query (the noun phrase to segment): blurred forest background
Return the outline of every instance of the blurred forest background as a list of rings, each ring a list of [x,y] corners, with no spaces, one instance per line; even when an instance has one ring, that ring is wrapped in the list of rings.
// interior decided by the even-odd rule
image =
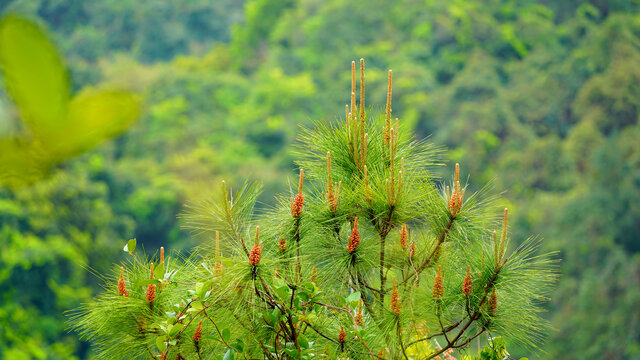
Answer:
[[[239,186],[247,177],[265,182],[264,206],[268,206],[276,192],[285,189],[294,169],[290,148],[300,127],[341,116],[349,96],[350,60],[367,59],[367,103],[384,105],[387,69],[394,69],[393,111],[421,137],[431,136],[434,142],[448,147],[448,174],[452,163],[460,162],[474,190],[491,181],[513,213],[513,238],[523,240],[531,234],[543,238],[544,250],[559,250],[561,276],[547,313],[555,328],[539,359],[640,359],[640,40],[640,6],[638,1],[516,0],[397,0],[344,1],[334,0],[0,0],[0,13],[18,13],[40,22],[48,31],[68,64],[74,90],[99,84],[135,91],[144,100],[140,119],[123,135],[56,167],[47,177],[31,185],[16,188],[0,187],[0,359],[91,359],[91,346],[67,331],[64,314],[100,290],[101,279],[83,268],[84,264],[102,273],[121,259],[124,240],[134,237],[150,250],[162,246],[182,252],[200,242],[181,229],[177,217],[186,201],[203,197],[221,178]],[[9,97],[0,89],[0,138],[18,114]],[[511,346],[512,355],[535,357]]]

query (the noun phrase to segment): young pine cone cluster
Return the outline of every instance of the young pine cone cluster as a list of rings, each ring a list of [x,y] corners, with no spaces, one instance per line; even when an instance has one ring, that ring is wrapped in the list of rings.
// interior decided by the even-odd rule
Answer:
[[[358,218],[355,218],[353,227],[351,235],[350,235],[348,244],[347,249],[348,252],[351,253],[359,246],[360,242],[360,236],[358,228]]]

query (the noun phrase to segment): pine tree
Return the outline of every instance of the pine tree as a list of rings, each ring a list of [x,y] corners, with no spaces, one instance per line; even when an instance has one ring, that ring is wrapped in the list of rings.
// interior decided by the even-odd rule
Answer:
[[[132,254],[129,263],[117,267],[107,281],[106,292],[73,314],[70,325],[95,344],[102,358],[201,359],[209,358],[284,359],[340,358],[363,359],[433,359],[464,347],[484,333],[501,336],[531,349],[537,348],[548,326],[539,314],[555,273],[549,255],[536,255],[536,240],[527,240],[509,253],[508,213],[505,208],[501,221],[495,216],[496,198],[482,193],[465,194],[466,186],[460,179],[461,168],[457,163],[450,185],[440,186],[430,175],[431,168],[440,163],[441,149],[424,140],[416,140],[391,113],[391,74],[390,70],[386,109],[378,114],[365,107],[364,60],[360,61],[360,102],[356,102],[356,65],[353,61],[350,104],[346,106],[345,118],[331,124],[317,123],[314,129],[304,130],[296,150],[300,168],[298,188],[280,197],[270,212],[259,216],[253,210],[262,187],[248,183],[234,192],[223,182],[216,196],[188,206],[184,219],[186,227],[216,240],[197,248],[189,258],[145,257],[136,253],[134,239],[124,249]]]

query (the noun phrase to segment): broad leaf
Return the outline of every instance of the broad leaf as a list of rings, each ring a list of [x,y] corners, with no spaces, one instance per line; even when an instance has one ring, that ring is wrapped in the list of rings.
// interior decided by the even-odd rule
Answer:
[[[57,130],[66,118],[70,92],[70,87],[68,74],[56,49],[47,36],[39,27],[30,21],[14,15],[7,15],[0,22],[0,68],[10,96],[20,108],[22,118],[35,136],[40,138]]]
[[[60,134],[58,141],[55,145],[59,152],[60,156],[69,156],[91,148],[104,140],[120,134],[134,122],[139,114],[139,100],[133,94],[119,91],[106,91],[84,90],[72,99],[69,105],[68,119],[64,134]]]
[[[166,336],[160,336],[156,338],[156,345],[161,352],[164,352],[166,349],[166,345],[165,341],[167,340]]]
[[[353,293],[352,293],[345,299],[348,305],[352,306],[352,307],[357,305],[361,297],[361,293],[357,291]]]
[[[235,351],[233,349],[229,349],[224,355],[223,360],[230,360],[234,359],[235,355]]]
[[[231,333],[230,335],[230,330],[227,328],[226,328],[222,330],[222,337],[224,340],[224,341],[228,343],[230,341]]]
[[[128,240],[128,241],[124,248],[123,247],[123,251],[128,252],[131,254],[135,251],[137,242],[136,238],[135,238]]]

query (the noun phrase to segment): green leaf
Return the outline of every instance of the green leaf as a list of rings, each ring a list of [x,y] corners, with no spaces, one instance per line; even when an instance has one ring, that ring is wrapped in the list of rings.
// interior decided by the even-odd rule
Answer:
[[[167,346],[166,345],[165,341],[167,340],[166,336],[160,336],[156,338],[156,345],[160,351],[160,352],[164,352],[165,351]]]
[[[137,241],[136,238],[134,238],[129,240],[123,249],[123,251],[128,252],[131,254],[135,251]]]
[[[5,183],[11,186],[18,186],[26,183],[30,183],[38,179],[43,177],[46,173],[48,165],[48,158],[45,150],[40,146],[28,146],[29,143],[22,139],[6,137],[8,138],[0,138],[0,184]]]
[[[282,279],[278,277],[274,277],[273,282],[275,288],[279,288],[287,286],[286,282]]]
[[[187,311],[188,313],[199,312],[203,309],[203,305],[202,302],[198,301],[196,301],[192,303],[190,307]]]
[[[7,92],[17,106],[23,124],[17,127],[25,129],[25,134],[0,139],[0,180],[14,186],[32,182],[46,175],[52,166],[122,132],[140,116],[140,98],[132,93],[114,90],[85,89],[71,99],[69,76],[62,59],[44,31],[35,23],[15,15],[8,15],[0,19],[0,75],[7,87]]]
[[[231,337],[230,330],[227,328],[226,328],[222,330],[222,337],[224,340],[224,341],[228,343],[230,340],[230,335]]]
[[[198,282],[195,285],[195,290],[196,294],[200,293],[202,290],[204,286],[204,283]]]
[[[120,134],[139,117],[139,99],[131,93],[111,90],[107,91],[99,91],[91,89],[85,89],[70,101],[66,128],[58,139],[59,141],[55,144],[60,154],[68,156],[93,147],[103,140]]]
[[[62,121],[66,118],[70,92],[70,83],[68,74],[56,49],[43,30],[29,20],[13,15],[7,15],[0,22],[0,69],[9,94],[21,110],[24,122],[29,126],[35,137],[42,138],[49,134],[58,132]]]
[[[279,321],[281,314],[280,309],[278,308],[274,308],[272,311],[271,315],[275,322]]]
[[[355,292],[351,294],[345,299],[348,304],[353,307],[357,305],[361,297],[361,293],[356,291],[357,292]]]
[[[310,282],[303,284],[302,286],[307,294],[312,295],[317,291],[317,288],[315,284]]]
[[[225,354],[223,358],[223,360],[230,360],[234,359],[235,355],[235,351],[233,349],[229,349]]]
[[[241,339],[237,339],[235,343],[231,345],[231,346],[235,349],[240,353],[242,353],[244,350],[244,343]]]
[[[179,332],[186,326],[180,323],[177,323],[173,325],[169,331],[169,336],[173,337],[179,333]]]
[[[297,351],[293,348],[293,343],[289,343],[287,343],[287,346],[289,346],[289,344],[291,344],[291,347],[289,348],[285,348],[285,353],[290,357],[295,359],[296,357],[297,359]]]
[[[281,299],[285,299],[289,297],[288,296],[290,289],[286,282],[282,279],[275,276],[273,281],[276,293]]]
[[[205,299],[207,293],[211,287],[211,282],[207,282],[205,283],[196,283],[195,288],[196,293],[200,299]]]
[[[301,333],[298,337],[298,344],[299,344],[301,348],[305,348],[305,349],[309,348],[309,343],[305,336],[302,334]]]

